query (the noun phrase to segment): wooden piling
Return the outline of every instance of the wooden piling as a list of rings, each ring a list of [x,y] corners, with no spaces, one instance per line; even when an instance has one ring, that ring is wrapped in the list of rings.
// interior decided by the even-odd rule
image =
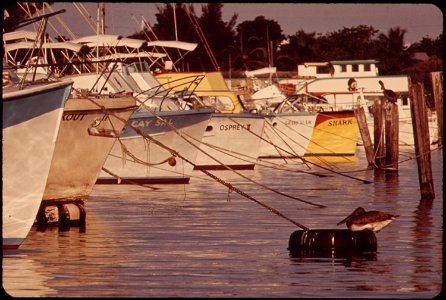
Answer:
[[[430,75],[431,77],[432,87],[435,103],[436,114],[437,118],[438,136],[438,148],[442,148],[443,130],[443,72],[431,72]]]
[[[388,171],[398,171],[399,145],[399,125],[398,104],[389,102],[386,101],[384,105],[385,121],[385,161],[386,165],[385,169]]]
[[[420,83],[410,85],[410,102],[414,137],[416,158],[417,158],[418,173],[421,196],[421,200],[433,200],[435,197],[432,173],[431,165],[430,144],[429,135],[428,120],[424,94],[424,85]]]
[[[354,109],[354,112],[358,123],[359,129],[365,150],[366,156],[369,166],[374,166],[373,146],[370,134],[364,109],[363,107],[359,107]]]
[[[384,166],[384,143],[383,118],[383,111],[382,107],[383,97],[374,99],[373,111],[374,127],[374,144],[375,162],[375,166],[380,167]]]

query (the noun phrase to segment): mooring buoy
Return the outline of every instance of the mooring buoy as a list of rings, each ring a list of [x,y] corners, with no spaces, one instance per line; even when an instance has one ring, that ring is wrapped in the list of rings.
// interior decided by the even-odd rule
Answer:
[[[377,251],[377,240],[373,230],[356,231],[352,231],[345,229],[318,229],[316,230],[296,230],[290,236],[288,249],[292,256],[300,256],[341,257],[364,253],[371,253]]]

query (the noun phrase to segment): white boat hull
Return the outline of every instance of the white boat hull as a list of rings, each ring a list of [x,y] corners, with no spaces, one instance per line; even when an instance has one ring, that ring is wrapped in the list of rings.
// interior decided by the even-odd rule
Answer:
[[[226,166],[235,169],[254,169],[259,153],[261,137],[265,123],[264,117],[256,114],[240,113],[235,114],[213,114],[205,133],[200,147],[201,151],[198,153],[195,170],[227,170]]]
[[[24,241],[32,226],[40,206],[48,175],[62,117],[64,104],[70,93],[72,82],[58,82],[34,87],[30,87],[20,91],[10,92],[3,90],[3,193],[2,201],[3,205],[3,221],[2,226],[3,248],[17,248]]]
[[[167,125],[148,112],[142,113],[133,113],[120,136],[120,142],[115,143],[104,165],[104,169],[100,174],[96,184],[113,184],[124,183],[153,184],[188,183],[194,166],[170,151],[175,151],[192,163],[195,162],[197,154],[205,129],[209,122],[213,110],[209,109],[193,110],[162,112],[156,114],[173,126],[176,130]],[[132,127],[136,128],[155,140],[146,139],[136,132]],[[156,141],[168,147],[169,149],[159,146]],[[178,132],[186,138],[181,137]]]
[[[316,121],[316,114],[304,112],[291,112],[289,113],[279,113],[271,114],[266,117],[266,122],[260,149],[259,157],[266,158],[289,157],[302,157],[306,151],[311,138]]]

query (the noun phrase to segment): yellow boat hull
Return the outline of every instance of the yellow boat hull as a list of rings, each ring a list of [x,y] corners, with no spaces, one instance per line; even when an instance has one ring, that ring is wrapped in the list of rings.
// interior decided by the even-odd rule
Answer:
[[[353,111],[341,111],[337,112],[329,112],[319,113],[316,119],[316,123],[308,146],[306,151],[305,156],[338,156],[355,155],[358,137],[359,135],[359,127]]]

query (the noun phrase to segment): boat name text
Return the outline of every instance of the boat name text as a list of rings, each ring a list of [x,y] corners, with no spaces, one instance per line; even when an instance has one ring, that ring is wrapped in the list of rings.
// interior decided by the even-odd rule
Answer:
[[[143,127],[149,127],[153,126],[156,127],[167,126],[167,124],[172,125],[173,125],[173,123],[172,119],[165,119],[161,120],[157,119],[155,120],[151,119],[147,120],[142,119],[140,120],[135,120],[131,122],[131,126],[140,128]]]
[[[220,125],[220,131],[235,131],[244,130],[242,129],[250,130],[250,128],[251,124],[242,125],[238,124],[231,124],[229,125]]]
[[[328,126],[338,126],[353,125],[353,123],[351,119],[347,119],[349,120],[331,120],[328,122]]]
[[[311,125],[313,124],[312,120],[298,120],[300,121],[292,120],[288,120],[284,122],[286,126],[287,125]]]

